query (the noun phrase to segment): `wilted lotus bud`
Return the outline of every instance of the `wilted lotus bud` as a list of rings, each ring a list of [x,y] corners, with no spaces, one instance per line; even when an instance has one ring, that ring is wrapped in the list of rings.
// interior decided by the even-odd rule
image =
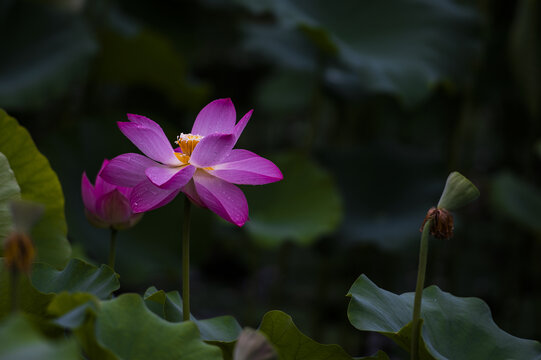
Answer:
[[[35,257],[35,251],[34,246],[29,236],[24,233],[15,231],[6,237],[3,246],[3,254],[6,267],[11,271],[23,272],[28,274],[30,272],[32,263]]]
[[[428,212],[421,226],[420,231],[422,232],[427,221],[432,219],[430,231],[430,234],[439,239],[448,239],[453,236],[454,222],[453,217],[450,212],[445,209],[441,208],[432,207]]]
[[[98,174],[94,186],[90,182],[85,172],[83,173],[81,186],[83,202],[85,207],[85,214],[90,223],[96,227],[105,228],[111,227],[118,230],[128,228],[134,226],[142,217],[142,213],[134,213],[130,204],[130,199],[133,188],[117,186],[106,182],[101,176],[102,171],[109,161],[105,159]]]

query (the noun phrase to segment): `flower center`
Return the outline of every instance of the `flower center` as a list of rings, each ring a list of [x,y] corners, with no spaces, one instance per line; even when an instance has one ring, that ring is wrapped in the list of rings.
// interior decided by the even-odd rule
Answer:
[[[203,139],[203,136],[194,134],[186,134],[182,133],[177,136],[176,144],[178,144],[182,152],[182,153],[175,152],[175,156],[183,163],[188,164],[191,155],[194,149],[201,139]]]

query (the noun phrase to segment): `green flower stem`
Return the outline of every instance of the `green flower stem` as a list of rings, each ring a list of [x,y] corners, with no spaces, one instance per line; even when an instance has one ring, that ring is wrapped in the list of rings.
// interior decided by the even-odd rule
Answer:
[[[111,227],[110,245],[109,254],[109,263],[108,261],[109,266],[114,272],[115,262],[116,242],[117,230]]]
[[[11,296],[11,312],[14,313],[17,311],[19,306],[18,301],[18,282],[19,274],[18,270],[16,270],[12,269],[9,273]]]
[[[183,225],[182,256],[182,287],[183,309],[183,320],[186,321],[190,320],[190,296],[189,279],[190,281],[189,272],[190,264],[189,259],[190,225],[190,201],[187,197],[184,200],[184,218]]]
[[[429,237],[432,221],[431,219],[426,222],[422,232],[419,256],[418,274],[415,295],[414,302],[412,326],[411,349],[411,360],[419,360],[419,337],[420,333],[419,324],[422,299],[422,294],[424,286],[427,260]]]

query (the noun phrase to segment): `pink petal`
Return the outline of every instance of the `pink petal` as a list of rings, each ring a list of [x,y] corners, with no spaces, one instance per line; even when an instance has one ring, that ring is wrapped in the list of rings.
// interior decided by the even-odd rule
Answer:
[[[130,199],[130,204],[134,212],[137,213],[143,212],[155,209],[164,205],[171,201],[178,193],[181,189],[161,189],[153,184],[147,179],[146,179],[134,187]]]
[[[240,149],[236,149],[231,151],[231,155],[218,165],[213,166],[214,170],[210,170],[209,173],[230,183],[239,184],[260,185],[275,182],[283,179],[283,175],[277,166],[272,162],[249,151]]]
[[[150,167],[145,170],[145,173],[148,178],[154,185],[159,187],[163,189],[179,189],[188,183],[188,182],[192,177],[195,171],[195,167],[190,165],[182,167],[176,167],[158,166]]]
[[[193,202],[197,205],[203,208],[207,207],[202,201],[197,193],[195,186],[195,184],[192,177],[192,179],[182,188],[182,192]]]
[[[95,213],[91,212],[87,209],[85,209],[85,215],[88,221],[94,226],[100,228],[107,228],[111,226],[106,222],[99,216]]]
[[[95,204],[96,199],[94,193],[94,188],[90,181],[89,180],[86,174],[86,172],[84,172],[82,177],[81,186],[81,190],[83,202],[86,209],[90,212],[95,213],[96,209]]]
[[[235,136],[235,142],[239,140],[238,139],[242,133],[247,124],[250,119],[253,112],[253,110],[251,110],[243,116],[235,126],[234,129],[233,133]]]
[[[226,220],[238,226],[242,226],[248,219],[248,205],[245,197],[242,191],[234,185],[208,174],[202,170],[198,170],[194,176],[195,187],[202,202],[211,210]]]
[[[94,189],[95,197],[98,198],[104,194],[108,193],[116,189],[116,186],[108,182],[101,177],[101,175],[104,169],[109,163],[110,161],[106,159],[105,158],[100,169],[96,177],[96,180],[94,185]]]
[[[170,202],[178,195],[181,190],[179,189],[177,189],[170,193],[170,195],[165,198],[159,203],[149,210],[153,210],[161,207],[166,205]]]
[[[131,193],[133,189],[134,188],[130,187],[117,186],[117,190],[123,195],[127,198],[129,199],[131,195]]]
[[[181,164],[174,154],[173,148],[160,127],[158,132],[154,127],[149,127],[143,124],[129,122],[118,122],[119,128],[125,136],[129,138],[143,153],[152,159],[167,165],[178,166]]]
[[[220,163],[224,158],[228,156],[235,142],[234,134],[212,134],[204,137],[196,146],[190,158],[190,163],[195,166],[200,167],[208,167]]]
[[[204,136],[215,133],[221,133],[228,134],[233,132],[236,120],[236,114],[234,106],[230,98],[214,100],[203,108],[196,117],[191,133]]]
[[[106,167],[100,172],[100,176],[106,181],[113,184],[126,187],[133,187],[146,179],[145,170],[150,167],[159,165],[158,163],[142,155],[134,153],[128,153],[115,157],[114,159],[110,160]]]
[[[254,153],[247,150],[241,149],[235,149],[231,151],[227,157],[223,159],[222,163],[230,163],[244,160],[249,159],[255,156],[259,156]]]
[[[127,116],[129,120],[133,123],[140,125],[147,128],[151,129],[158,134],[163,133],[162,129],[157,123],[150,119],[144,116],[133,114],[128,113]]]
[[[116,189],[106,194],[98,199],[96,207],[97,207],[100,217],[110,224],[118,224],[123,223],[129,221],[132,214],[132,210],[129,202],[127,198]]]

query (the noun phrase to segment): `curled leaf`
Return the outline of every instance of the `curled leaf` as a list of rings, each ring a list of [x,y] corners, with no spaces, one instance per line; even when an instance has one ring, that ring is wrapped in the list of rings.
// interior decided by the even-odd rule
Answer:
[[[441,197],[438,203],[437,207],[446,209],[452,211],[457,209],[476,199],[480,194],[480,193],[476,186],[468,179],[458,172],[452,172],[448,177]]]

